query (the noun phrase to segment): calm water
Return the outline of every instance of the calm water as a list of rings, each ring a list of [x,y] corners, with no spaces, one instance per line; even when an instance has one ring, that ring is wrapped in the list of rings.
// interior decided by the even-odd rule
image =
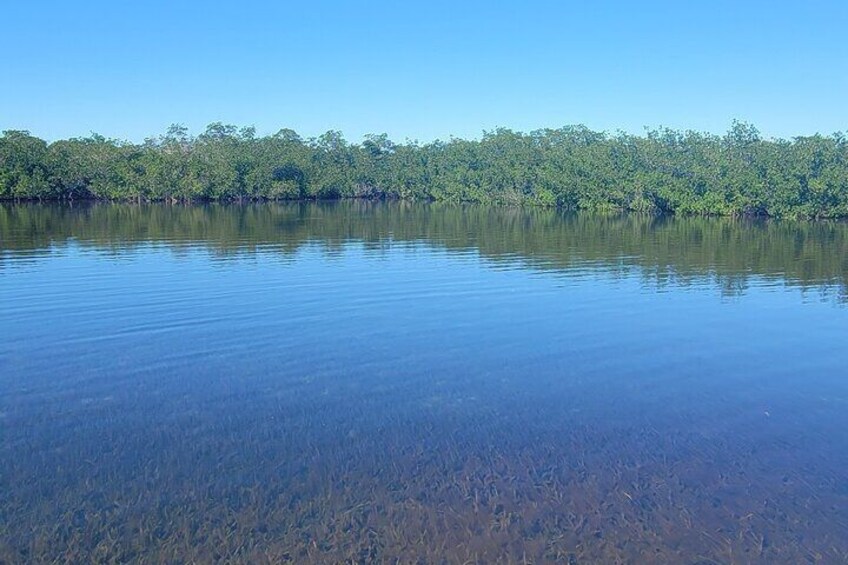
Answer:
[[[59,561],[415,562],[710,563],[846,563],[848,551],[848,224],[565,215],[556,211],[359,203],[237,206],[0,206],[0,563]]]

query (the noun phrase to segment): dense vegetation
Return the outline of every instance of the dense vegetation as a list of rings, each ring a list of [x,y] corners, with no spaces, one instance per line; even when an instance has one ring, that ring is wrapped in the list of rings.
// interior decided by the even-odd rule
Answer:
[[[541,130],[526,134],[503,129],[485,133],[481,139],[395,144],[384,135],[369,135],[359,144],[348,143],[339,132],[328,132],[315,139],[303,139],[290,129],[259,138],[254,130],[216,123],[194,138],[182,126],[172,126],[165,135],[136,144],[94,136],[46,143],[24,131],[6,131],[0,139],[0,199],[43,199],[190,200],[384,198],[536,204],[574,209],[628,210],[671,213],[792,217],[848,217],[848,139],[843,135],[798,137],[791,140],[766,140],[750,125],[736,122],[725,136],[660,129],[643,136],[599,133],[580,126]]]

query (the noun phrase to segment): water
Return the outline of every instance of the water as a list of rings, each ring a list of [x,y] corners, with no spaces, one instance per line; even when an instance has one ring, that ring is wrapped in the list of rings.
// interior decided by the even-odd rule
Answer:
[[[572,215],[546,210],[350,202],[346,203],[237,206],[3,206],[0,218],[0,562],[97,561],[134,562],[293,562],[844,563],[848,556],[848,224]]]

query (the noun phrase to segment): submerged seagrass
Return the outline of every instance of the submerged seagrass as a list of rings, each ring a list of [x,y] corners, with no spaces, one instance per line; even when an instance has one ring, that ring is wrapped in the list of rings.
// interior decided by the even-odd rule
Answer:
[[[146,562],[527,562],[791,563],[848,561],[848,357],[843,346],[848,320],[848,224],[559,213],[555,210],[354,201],[324,204],[0,206],[0,562],[87,561]]]

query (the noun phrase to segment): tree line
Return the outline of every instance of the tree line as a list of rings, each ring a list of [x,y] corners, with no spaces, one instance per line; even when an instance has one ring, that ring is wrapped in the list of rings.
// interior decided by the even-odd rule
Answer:
[[[394,143],[385,135],[367,135],[360,143],[350,143],[336,130],[307,140],[288,128],[269,136],[257,136],[254,128],[213,123],[201,135],[191,136],[185,127],[173,125],[165,134],[138,144],[95,136],[47,142],[24,131],[5,131],[0,139],[0,199],[59,200],[93,199],[159,201],[293,200],[359,198],[531,204],[577,210],[623,210],[704,215],[739,215],[820,218],[848,217],[848,139],[843,133],[765,140],[751,124],[736,122],[724,136],[663,128],[640,135],[599,133],[580,125],[522,133],[502,128],[484,133],[480,140],[451,139],[447,141]]]

